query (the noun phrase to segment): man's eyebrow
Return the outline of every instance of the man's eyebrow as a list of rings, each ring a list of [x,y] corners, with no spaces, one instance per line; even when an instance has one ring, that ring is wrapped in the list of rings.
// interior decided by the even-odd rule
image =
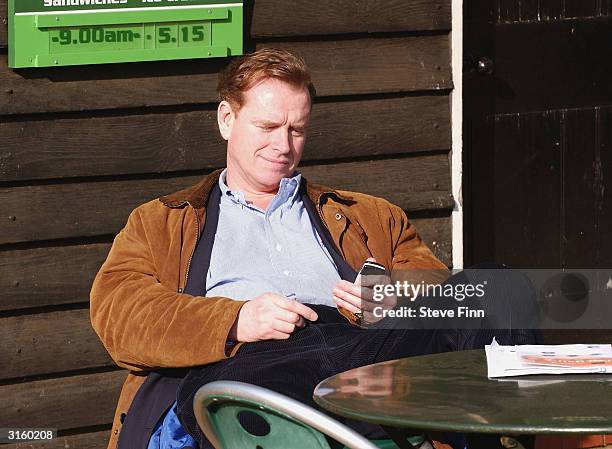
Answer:
[[[254,125],[263,126],[279,126],[282,124],[280,121],[268,120],[264,120],[266,119],[258,120],[257,119],[253,120]],[[297,129],[307,128],[309,122],[305,121],[304,122],[300,122],[296,123],[291,127],[293,128],[299,128]]]
[[[279,126],[281,123],[277,121],[272,120],[268,120],[262,119],[264,120],[258,120],[256,119],[252,121],[257,125],[274,126]]]

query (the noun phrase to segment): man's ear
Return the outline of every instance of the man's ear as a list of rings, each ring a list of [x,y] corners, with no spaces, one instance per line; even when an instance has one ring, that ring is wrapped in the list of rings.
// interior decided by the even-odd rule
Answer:
[[[229,139],[235,118],[235,113],[232,107],[228,102],[224,100],[219,103],[217,114],[218,125],[222,138],[227,141]]]

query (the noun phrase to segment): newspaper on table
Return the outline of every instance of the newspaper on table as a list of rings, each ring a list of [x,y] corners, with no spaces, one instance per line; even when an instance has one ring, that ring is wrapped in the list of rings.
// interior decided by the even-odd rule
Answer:
[[[494,338],[491,344],[485,346],[487,360],[488,376],[492,378],[538,374],[593,373],[612,373],[612,344],[535,345],[523,345],[505,346],[499,345]]]

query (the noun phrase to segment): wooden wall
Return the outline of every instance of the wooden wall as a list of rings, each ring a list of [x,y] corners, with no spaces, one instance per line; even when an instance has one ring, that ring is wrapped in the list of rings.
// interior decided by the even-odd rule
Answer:
[[[195,183],[201,176],[224,164],[224,147],[214,126],[216,76],[226,59],[19,70],[7,69],[7,0],[0,0],[0,259],[0,395],[4,402],[0,415],[2,426],[43,426],[59,428],[62,436],[54,444],[18,446],[25,448],[77,447],[83,449],[104,448],[114,408],[125,372],[116,369],[89,325],[88,294],[92,279],[105,258],[113,238],[133,208],[150,199]],[[451,263],[450,211],[453,205],[448,154],[451,144],[449,95],[452,88],[450,62],[450,0],[416,0],[312,1],[259,0],[246,3],[246,42],[249,49],[272,45],[290,49],[304,56],[311,67],[320,97],[314,108],[311,131],[304,158],[303,173],[313,181],[384,196],[404,207],[441,260]]]

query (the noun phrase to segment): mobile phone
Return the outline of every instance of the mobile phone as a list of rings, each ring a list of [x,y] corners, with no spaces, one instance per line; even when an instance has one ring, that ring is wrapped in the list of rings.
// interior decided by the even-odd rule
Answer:
[[[378,276],[386,274],[386,268],[381,264],[375,262],[369,261],[365,261],[363,265],[359,271],[359,275],[364,276]],[[360,326],[364,325],[363,318],[363,312],[354,313],[357,319],[356,324]]]
[[[384,275],[386,271],[386,267],[381,264],[374,262],[369,261],[365,261],[361,269],[360,268],[359,274],[363,276]]]

